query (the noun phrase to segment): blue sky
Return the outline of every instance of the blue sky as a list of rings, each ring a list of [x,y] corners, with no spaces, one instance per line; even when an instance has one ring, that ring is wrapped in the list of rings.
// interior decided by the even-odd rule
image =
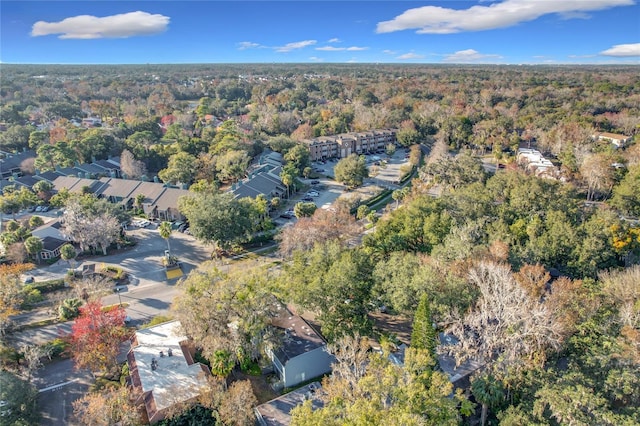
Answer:
[[[0,61],[6,63],[105,64],[172,63],[495,63],[513,64],[554,63],[609,63],[640,64],[640,7],[637,0],[570,0],[388,1],[27,1],[2,1],[0,5]]]

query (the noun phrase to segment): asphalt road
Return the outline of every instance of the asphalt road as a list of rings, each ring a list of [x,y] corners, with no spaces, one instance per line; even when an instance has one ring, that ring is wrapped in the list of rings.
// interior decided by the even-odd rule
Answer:
[[[130,249],[108,256],[99,256],[79,262],[76,267],[81,268],[83,264],[116,265],[121,267],[131,274],[130,284],[121,287],[119,292],[103,298],[103,304],[128,303],[126,311],[131,320],[131,325],[139,325],[158,315],[167,314],[173,299],[177,293],[176,285],[177,279],[167,281],[165,271],[161,264],[161,259],[167,247],[166,241],[161,238],[155,228],[129,230],[128,232],[138,239],[138,244]],[[42,425],[73,425],[73,415],[72,402],[86,393],[93,378],[89,372],[75,370],[72,360],[57,360],[44,366],[34,377],[34,383],[41,391],[39,397],[39,406],[43,416]],[[211,249],[198,242],[191,236],[174,231],[169,241],[172,254],[177,256],[182,263],[185,274],[210,258]],[[11,336],[11,341],[15,344],[25,343],[34,344],[43,344],[69,332],[72,322],[67,322],[34,329],[24,330]],[[58,262],[52,266],[38,268],[28,273],[38,280],[59,278],[65,274],[69,266],[66,262]]]

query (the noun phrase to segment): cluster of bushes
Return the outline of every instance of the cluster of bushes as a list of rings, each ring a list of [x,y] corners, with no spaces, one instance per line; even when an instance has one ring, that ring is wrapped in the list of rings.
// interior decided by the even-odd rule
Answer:
[[[61,290],[65,288],[64,278],[40,282],[36,282],[25,285],[22,289],[22,301],[20,305],[21,309],[25,310],[33,308],[37,304],[45,300],[45,294]]]
[[[101,274],[107,277],[111,278],[115,280],[121,280],[125,278],[126,278],[126,272],[121,268],[116,266],[110,265],[106,265],[100,272]]]

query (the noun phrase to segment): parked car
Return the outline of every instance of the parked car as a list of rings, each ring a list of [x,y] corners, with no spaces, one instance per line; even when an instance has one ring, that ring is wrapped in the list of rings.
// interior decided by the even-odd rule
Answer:
[[[319,195],[319,193],[315,191],[311,191],[307,192],[306,196],[311,197],[318,197]]]
[[[43,206],[40,206],[40,205],[36,207],[35,210],[37,212],[41,212],[43,208]]]
[[[301,199],[304,201],[311,202],[313,201],[313,198],[311,197],[305,197]]]
[[[44,212],[45,212],[49,211],[50,207],[48,206],[43,206],[41,211]]]
[[[313,186],[314,185],[320,184],[320,181],[318,180],[313,180],[310,182]]]

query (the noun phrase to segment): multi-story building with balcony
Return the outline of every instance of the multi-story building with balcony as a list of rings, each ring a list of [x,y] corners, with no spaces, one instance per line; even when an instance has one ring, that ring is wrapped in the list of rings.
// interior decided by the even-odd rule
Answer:
[[[396,135],[396,130],[390,129],[381,129],[364,132],[355,132],[347,133],[331,136],[323,136],[302,141],[308,146],[310,153],[310,157],[312,161],[322,160],[330,158],[344,158],[353,153],[358,154],[372,153],[383,150],[389,144],[394,144],[397,142]]]

